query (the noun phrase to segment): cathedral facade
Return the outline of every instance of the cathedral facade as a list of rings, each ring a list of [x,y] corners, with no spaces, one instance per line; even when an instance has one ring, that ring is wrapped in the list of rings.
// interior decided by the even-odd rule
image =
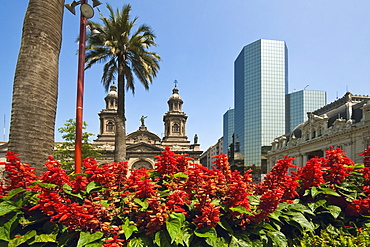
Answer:
[[[182,110],[183,101],[179,94],[179,89],[175,86],[169,99],[167,102],[169,109],[163,116],[164,128],[164,136],[162,139],[156,134],[148,130],[147,126],[145,126],[145,116],[141,116],[141,126],[135,131],[126,135],[126,156],[130,170],[141,168],[154,168],[155,160],[155,156],[160,155],[167,145],[176,153],[182,154],[186,153],[189,157],[193,158],[193,163],[200,163],[200,156],[202,152],[198,143],[197,136],[193,137],[195,142],[191,143],[186,135],[186,122],[188,117]],[[116,86],[112,85],[108,93],[105,98],[106,106],[99,114],[100,124],[100,132],[94,143],[102,154],[98,160],[99,163],[113,162],[114,158],[115,140],[115,117],[117,113],[117,107],[118,95]]]

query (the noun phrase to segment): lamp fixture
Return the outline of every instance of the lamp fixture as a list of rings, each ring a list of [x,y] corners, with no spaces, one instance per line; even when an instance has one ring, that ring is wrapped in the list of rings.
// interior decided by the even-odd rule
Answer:
[[[99,0],[92,0],[93,4],[93,6],[94,8],[102,4]]]
[[[84,17],[88,18],[88,19],[93,17],[94,13],[93,7],[92,7],[88,4],[84,3],[83,5],[82,3],[80,7],[81,13]]]
[[[71,13],[75,15],[75,7],[80,4],[81,4],[80,8],[81,12],[82,15],[88,19],[93,17],[94,13],[93,8],[102,4],[99,0],[92,0],[93,4],[93,7],[86,3],[81,3],[81,1],[74,1],[70,4],[66,4],[64,5]],[[83,0],[82,2],[84,2]]]
[[[71,13],[75,15],[75,7],[79,4],[81,3],[79,2],[74,1],[70,4],[66,4],[64,5]]]

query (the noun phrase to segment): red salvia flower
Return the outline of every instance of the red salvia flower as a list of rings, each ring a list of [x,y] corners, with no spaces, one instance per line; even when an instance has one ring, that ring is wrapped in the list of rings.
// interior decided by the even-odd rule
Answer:
[[[160,186],[155,184],[150,178],[146,168],[140,168],[142,169],[137,169],[133,171],[129,178],[127,180],[126,188],[135,190],[134,191],[135,197],[141,199],[150,197],[156,193],[155,188],[160,187]]]
[[[255,223],[258,223],[263,220],[268,218],[269,215],[275,211],[279,204],[281,200],[284,193],[283,189],[278,188],[274,188],[276,189],[269,189],[265,190],[260,199],[260,203],[258,206],[257,210],[257,214],[254,215],[250,217],[250,220]]]
[[[201,213],[201,215],[196,215],[195,219],[193,221],[197,226],[198,227],[208,227],[206,226],[212,227],[216,227],[217,224],[220,220],[219,216],[220,212],[220,207],[215,207],[215,205],[211,203],[210,203],[206,206],[202,205],[199,209]]]
[[[301,180],[302,184],[302,191],[304,191],[309,188],[312,187],[317,187],[324,183],[325,183],[325,181],[323,177],[324,171],[322,170],[324,161],[326,159],[322,158],[312,158],[307,162],[305,166],[299,168],[297,172],[292,174],[295,174],[298,180]]]
[[[65,170],[61,169],[61,164],[57,161],[52,158],[53,157],[47,157],[50,159],[45,164],[47,167],[47,171],[42,173],[41,179],[43,181],[41,182],[55,184],[61,187],[65,184],[67,184],[71,185],[69,176],[66,174]]]
[[[299,185],[294,175],[287,175],[288,169],[291,167],[297,167],[291,163],[295,158],[288,158],[288,156],[284,156],[286,157],[277,161],[277,163],[265,177],[262,183],[258,184],[257,193],[262,194],[269,190],[280,189],[284,192],[281,198],[283,202],[284,201],[292,199],[298,195],[296,189]]]
[[[156,159],[157,157],[157,161],[155,164],[156,170],[160,172],[163,175],[169,175],[171,176],[179,172],[183,172],[187,170],[189,165],[187,161],[193,159],[189,157],[185,157],[188,155],[186,154],[176,154],[172,151],[170,149],[167,145],[161,155],[155,156]]]
[[[3,180],[8,184],[2,187],[3,193],[6,193],[11,190],[17,188],[21,188],[28,189],[32,185],[32,181],[36,181],[38,178],[34,170],[35,168],[31,165],[20,162],[19,155],[12,152],[8,151],[4,157],[8,160],[5,162],[0,162],[0,165],[5,165],[6,177],[7,178]]]
[[[89,183],[86,177],[78,175],[71,183],[72,191],[76,193],[76,192],[85,191],[88,184]]]
[[[324,174],[324,179],[329,182],[333,184],[339,184],[343,182],[346,178],[346,177],[351,176],[349,173],[352,169],[352,168],[348,166],[351,166],[355,164],[352,160],[348,158],[342,150],[338,148],[335,149],[331,147],[330,148],[326,150],[326,157],[325,161],[322,165],[326,168],[326,172]]]
[[[364,156],[364,166],[370,168],[370,146],[368,146],[363,153],[360,153],[359,156]]]
[[[118,247],[123,246],[123,245],[126,241],[127,240],[120,239],[119,236],[115,235],[113,237],[107,238],[104,242],[106,243],[102,245],[104,246],[102,247]]]

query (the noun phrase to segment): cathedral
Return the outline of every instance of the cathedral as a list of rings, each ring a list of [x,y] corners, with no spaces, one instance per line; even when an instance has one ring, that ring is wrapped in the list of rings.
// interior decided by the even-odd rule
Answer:
[[[202,152],[198,143],[198,138],[196,134],[192,144],[186,135],[186,121],[188,117],[182,110],[183,101],[179,94],[179,89],[175,86],[167,102],[169,109],[163,116],[164,128],[164,136],[162,139],[156,134],[148,130],[145,124],[145,116],[141,116],[141,126],[135,131],[126,135],[126,141],[127,147],[126,154],[128,165],[130,170],[141,168],[154,168],[155,160],[154,156],[160,155],[167,145],[176,153],[182,154],[185,153],[190,157],[194,159],[192,163],[200,163],[199,158]],[[99,163],[113,162],[114,157],[115,139],[115,117],[117,113],[117,109],[118,95],[116,86],[112,85],[108,93],[105,98],[106,108],[99,113],[100,125],[100,133],[94,143],[102,154],[98,159]]]

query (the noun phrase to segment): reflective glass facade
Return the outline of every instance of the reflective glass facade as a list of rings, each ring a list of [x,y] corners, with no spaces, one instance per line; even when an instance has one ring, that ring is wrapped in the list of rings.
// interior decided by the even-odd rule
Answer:
[[[288,54],[286,45],[284,41],[270,40],[261,39],[250,44],[244,47],[238,56],[234,63],[234,122],[235,133],[240,142],[241,147],[241,151],[245,156],[245,162],[248,166],[252,165],[261,166],[261,146],[271,146],[271,141],[276,137],[285,133],[285,96],[288,90]]]
[[[327,96],[325,91],[302,90],[300,91],[294,92],[286,95],[287,110],[286,115],[286,133],[291,132],[295,127],[309,119],[307,118],[307,112],[311,112],[316,110],[326,105],[327,101]]]
[[[229,109],[223,116],[223,152],[224,154],[228,154],[228,150],[229,146],[232,142],[232,136],[234,132],[234,109]]]

